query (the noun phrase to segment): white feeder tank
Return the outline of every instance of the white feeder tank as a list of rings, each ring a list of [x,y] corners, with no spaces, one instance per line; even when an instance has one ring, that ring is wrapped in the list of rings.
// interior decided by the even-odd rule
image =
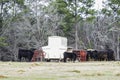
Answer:
[[[56,36],[52,36],[48,37],[48,46],[43,46],[42,48],[45,53],[45,59],[50,60],[55,59],[59,60],[63,59],[63,54],[67,49],[67,38],[66,37]]]

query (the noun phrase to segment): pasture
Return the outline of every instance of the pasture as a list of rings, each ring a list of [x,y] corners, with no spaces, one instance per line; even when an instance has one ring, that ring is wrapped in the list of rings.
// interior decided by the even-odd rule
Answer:
[[[68,62],[69,63],[57,62],[0,62],[0,80],[120,80],[120,62],[118,61],[104,62],[106,61],[98,62],[93,61],[95,62],[90,61],[92,62],[78,62],[74,63]]]

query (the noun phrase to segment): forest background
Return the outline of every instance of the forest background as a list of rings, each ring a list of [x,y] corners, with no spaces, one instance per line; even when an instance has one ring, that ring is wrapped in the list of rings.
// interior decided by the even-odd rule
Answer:
[[[120,0],[106,0],[103,4],[103,8],[97,10],[92,7],[95,5],[95,0],[0,0],[0,60],[3,61],[16,61],[17,59],[18,49],[21,48],[27,49],[34,48],[39,48],[43,46],[47,45],[48,36],[60,36],[67,37],[68,41],[68,46],[70,46],[74,48],[75,49],[104,49],[105,45],[109,45],[110,48],[114,50],[116,60],[120,60]]]

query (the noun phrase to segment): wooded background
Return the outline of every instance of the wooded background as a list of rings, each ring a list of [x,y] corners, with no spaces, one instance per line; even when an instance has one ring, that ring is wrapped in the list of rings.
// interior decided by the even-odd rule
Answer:
[[[18,49],[21,48],[28,49],[33,48],[37,48],[37,49],[43,46],[47,45],[48,36],[60,36],[67,37],[68,41],[68,46],[70,46],[74,48],[75,49],[104,49],[105,45],[109,45],[110,48],[114,50],[116,60],[120,60],[120,55],[119,51],[120,45],[120,16],[120,0],[108,0],[105,2],[103,2],[104,6],[102,9],[98,10],[94,9],[93,7],[95,3],[95,0],[0,0],[0,60],[5,61],[16,61],[17,59]]]

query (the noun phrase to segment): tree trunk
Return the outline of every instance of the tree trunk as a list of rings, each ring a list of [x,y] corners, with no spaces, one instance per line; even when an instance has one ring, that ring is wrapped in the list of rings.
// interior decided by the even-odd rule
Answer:
[[[0,19],[0,36],[1,34],[1,33],[3,25],[3,1],[2,1],[0,6],[1,6]]]
[[[120,60],[120,58],[119,51],[120,53],[119,48],[119,38],[120,38],[118,33],[117,42],[118,42],[117,45],[117,55],[116,59],[119,60]]]
[[[77,2],[79,1],[75,0],[75,49],[78,49],[78,32],[77,19]]]

